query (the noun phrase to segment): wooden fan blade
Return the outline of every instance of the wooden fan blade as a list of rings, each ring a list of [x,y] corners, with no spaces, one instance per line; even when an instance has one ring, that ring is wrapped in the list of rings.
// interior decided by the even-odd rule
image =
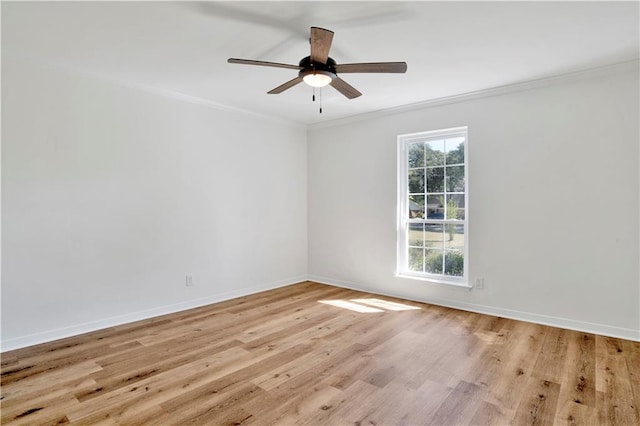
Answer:
[[[332,31],[317,27],[311,27],[310,39],[311,49],[311,53],[310,57],[312,62],[326,64],[334,33]]]
[[[278,94],[298,84],[303,81],[302,77],[299,76],[275,88],[268,92],[266,93],[271,94]]]
[[[333,81],[329,84],[349,99],[353,99],[362,95],[363,94],[340,78],[337,77],[332,80]]]
[[[405,73],[407,69],[407,65],[406,62],[381,62],[377,63],[364,63],[342,64],[336,64],[335,69],[337,73]]]
[[[239,64],[254,65],[272,67],[292,69],[298,70],[302,69],[300,66],[280,63],[271,62],[245,59],[229,58],[227,63]]]

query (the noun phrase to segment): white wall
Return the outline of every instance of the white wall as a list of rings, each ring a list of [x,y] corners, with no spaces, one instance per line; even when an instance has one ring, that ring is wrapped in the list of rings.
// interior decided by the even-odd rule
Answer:
[[[476,96],[464,101],[391,114],[379,114],[333,125],[312,127],[308,134],[309,182],[309,277],[319,281],[494,314],[640,340],[640,326],[638,197],[639,193],[638,63],[554,81],[540,87],[489,96]],[[472,290],[394,277],[396,240],[396,135],[469,125],[469,151],[470,277],[485,277],[485,290]]]
[[[2,350],[14,348],[304,280],[307,266],[306,211],[306,129],[253,116],[196,105],[90,78],[47,69],[4,57],[2,71]],[[194,287],[185,287],[185,274],[193,274]]]
[[[638,67],[620,67],[527,90],[387,114],[305,129],[249,115],[192,104],[98,80],[2,58],[2,351],[215,301],[310,278],[324,282],[572,328],[640,340],[639,241],[639,198]],[[469,125],[470,186],[470,276],[485,277],[485,290],[468,290],[394,277],[396,225],[396,136],[402,133]],[[193,273],[195,286],[186,288],[183,277]]]

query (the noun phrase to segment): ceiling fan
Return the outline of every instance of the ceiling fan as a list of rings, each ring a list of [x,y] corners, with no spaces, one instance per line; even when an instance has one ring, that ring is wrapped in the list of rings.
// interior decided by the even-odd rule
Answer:
[[[317,27],[310,27],[310,55],[300,60],[298,65],[243,59],[229,58],[228,63],[264,66],[299,70],[298,76],[267,92],[269,94],[278,94],[304,81],[304,82],[313,87],[323,87],[330,85],[349,99],[353,99],[363,94],[339,77],[338,74],[347,73],[405,73],[407,69],[407,62],[387,62],[365,63],[337,64],[333,58],[329,57],[329,53],[334,33],[329,30]]]

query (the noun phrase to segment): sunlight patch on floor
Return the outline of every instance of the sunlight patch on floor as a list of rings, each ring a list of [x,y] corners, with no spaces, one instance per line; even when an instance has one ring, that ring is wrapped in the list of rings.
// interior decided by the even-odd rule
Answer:
[[[362,313],[378,313],[388,311],[395,311],[418,310],[421,308],[400,303],[373,298],[369,298],[365,299],[353,299],[349,301],[340,299],[336,300],[320,300],[319,303],[321,303]]]
[[[364,304],[387,310],[396,311],[417,310],[421,309],[421,308],[396,302],[387,301],[379,299],[373,298],[369,298],[365,299],[353,299],[350,301],[357,303]]]
[[[344,300],[320,300],[319,303],[326,304],[362,313],[375,313],[384,312],[384,310],[375,308],[370,306],[363,305],[351,302]]]

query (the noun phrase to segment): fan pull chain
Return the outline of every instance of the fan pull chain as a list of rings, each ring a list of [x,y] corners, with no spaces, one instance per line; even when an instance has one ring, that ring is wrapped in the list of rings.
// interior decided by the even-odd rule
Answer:
[[[315,87],[313,87],[313,89],[312,102],[315,102],[316,97],[315,96]]]
[[[319,101],[320,105],[319,109],[319,113],[322,114],[322,88],[320,88],[319,91]]]

